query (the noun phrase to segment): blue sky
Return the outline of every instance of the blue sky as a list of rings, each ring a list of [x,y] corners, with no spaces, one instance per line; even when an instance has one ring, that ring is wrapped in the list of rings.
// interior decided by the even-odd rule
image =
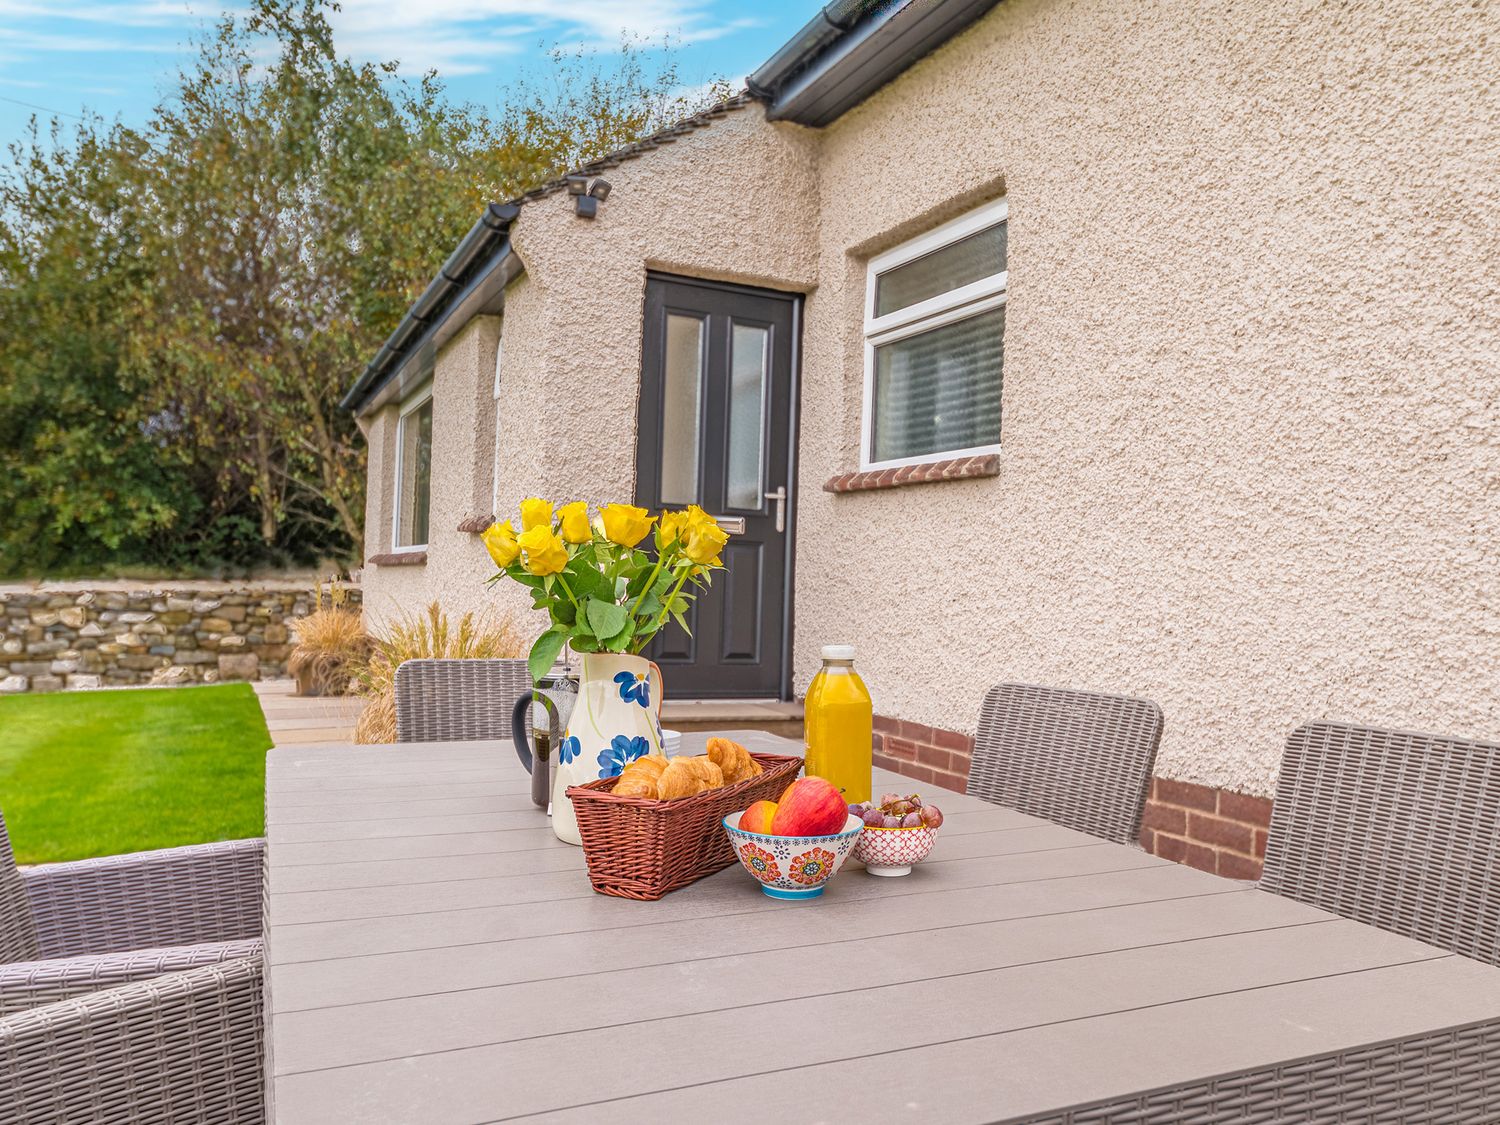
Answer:
[[[332,16],[341,50],[361,60],[399,59],[408,74],[437,69],[455,96],[494,107],[500,86],[519,72],[537,71],[539,43],[614,49],[623,33],[660,41],[665,34],[681,44],[676,56],[683,85],[695,86],[721,75],[736,82],[765,59],[818,10],[817,0],[573,0],[343,0],[343,11]],[[21,136],[30,115],[80,114],[85,108],[130,124],[141,124],[192,48],[191,41],[214,23],[224,5],[170,0],[0,0],[0,146]]]

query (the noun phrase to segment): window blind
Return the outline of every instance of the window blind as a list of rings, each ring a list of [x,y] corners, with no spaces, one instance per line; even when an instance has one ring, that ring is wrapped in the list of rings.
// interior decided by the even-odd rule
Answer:
[[[931,453],[999,444],[1000,434],[1005,307],[1001,307],[876,347],[871,460],[876,462],[923,456]]]

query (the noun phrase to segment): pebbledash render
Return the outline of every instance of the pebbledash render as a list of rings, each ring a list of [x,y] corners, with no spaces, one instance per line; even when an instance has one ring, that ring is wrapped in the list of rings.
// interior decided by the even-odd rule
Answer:
[[[599,502],[633,497],[647,271],[801,294],[795,445],[792,690],[805,691],[825,642],[851,642],[876,702],[879,761],[919,779],[961,788],[982,692],[1007,679],[1151,697],[1166,715],[1144,842],[1157,853],[1237,877],[1257,873],[1282,742],[1296,724],[1321,716],[1490,738],[1500,734],[1500,208],[1494,161],[1500,138],[1500,8],[1457,3],[1291,6],[1189,0],[1143,4],[1005,0],[825,125],[767,119],[776,99],[746,96],[596,170],[611,186],[590,220],[561,188],[523,199],[506,232],[516,274],[489,310],[460,324],[403,396],[360,405],[370,447],[365,598],[376,621],[436,598],[453,610],[501,604],[477,530],[530,494]],[[1004,286],[984,290],[1004,308],[999,447],[872,468],[867,398],[871,265],[977,213],[1005,220]],[[425,384],[432,396],[429,530],[423,550],[397,550],[396,465],[401,416],[418,417]]]

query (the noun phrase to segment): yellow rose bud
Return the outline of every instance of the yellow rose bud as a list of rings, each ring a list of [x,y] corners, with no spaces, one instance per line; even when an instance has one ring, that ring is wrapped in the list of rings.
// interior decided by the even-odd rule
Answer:
[[[715,521],[694,523],[688,528],[683,544],[684,554],[691,560],[702,565],[713,566],[722,565],[719,553],[730,536]]]
[[[661,515],[658,531],[658,543],[663,548],[678,540],[686,526],[686,513],[668,511],[664,510]]]
[[[492,524],[481,536],[481,540],[497,566],[503,569],[515,562],[521,551],[510,521]]]
[[[547,526],[536,526],[522,533],[517,542],[525,551],[525,566],[528,572],[537,576],[545,576],[562,572],[568,560],[566,548],[562,540]]]
[[[558,509],[559,529],[562,537],[567,543],[578,544],[589,543],[592,539],[592,530],[590,525],[585,502],[577,501],[565,505]]]
[[[601,509],[605,535],[613,542],[626,547],[633,547],[649,533],[655,520],[645,509],[625,504],[608,504]]]
[[[533,497],[522,501],[520,505],[523,533],[537,527],[545,527],[550,531],[553,517],[553,510],[551,502]]]

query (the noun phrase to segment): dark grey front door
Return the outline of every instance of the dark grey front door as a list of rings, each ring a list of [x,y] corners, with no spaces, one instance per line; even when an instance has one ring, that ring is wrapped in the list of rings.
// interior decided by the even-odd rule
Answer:
[[[688,614],[692,637],[670,624],[646,652],[662,666],[670,694],[679,698],[786,698],[789,687],[790,602],[794,401],[799,297],[772,291],[653,275],[647,282],[637,460],[637,504],[654,509],[698,503],[733,533],[722,555],[725,568]]]

